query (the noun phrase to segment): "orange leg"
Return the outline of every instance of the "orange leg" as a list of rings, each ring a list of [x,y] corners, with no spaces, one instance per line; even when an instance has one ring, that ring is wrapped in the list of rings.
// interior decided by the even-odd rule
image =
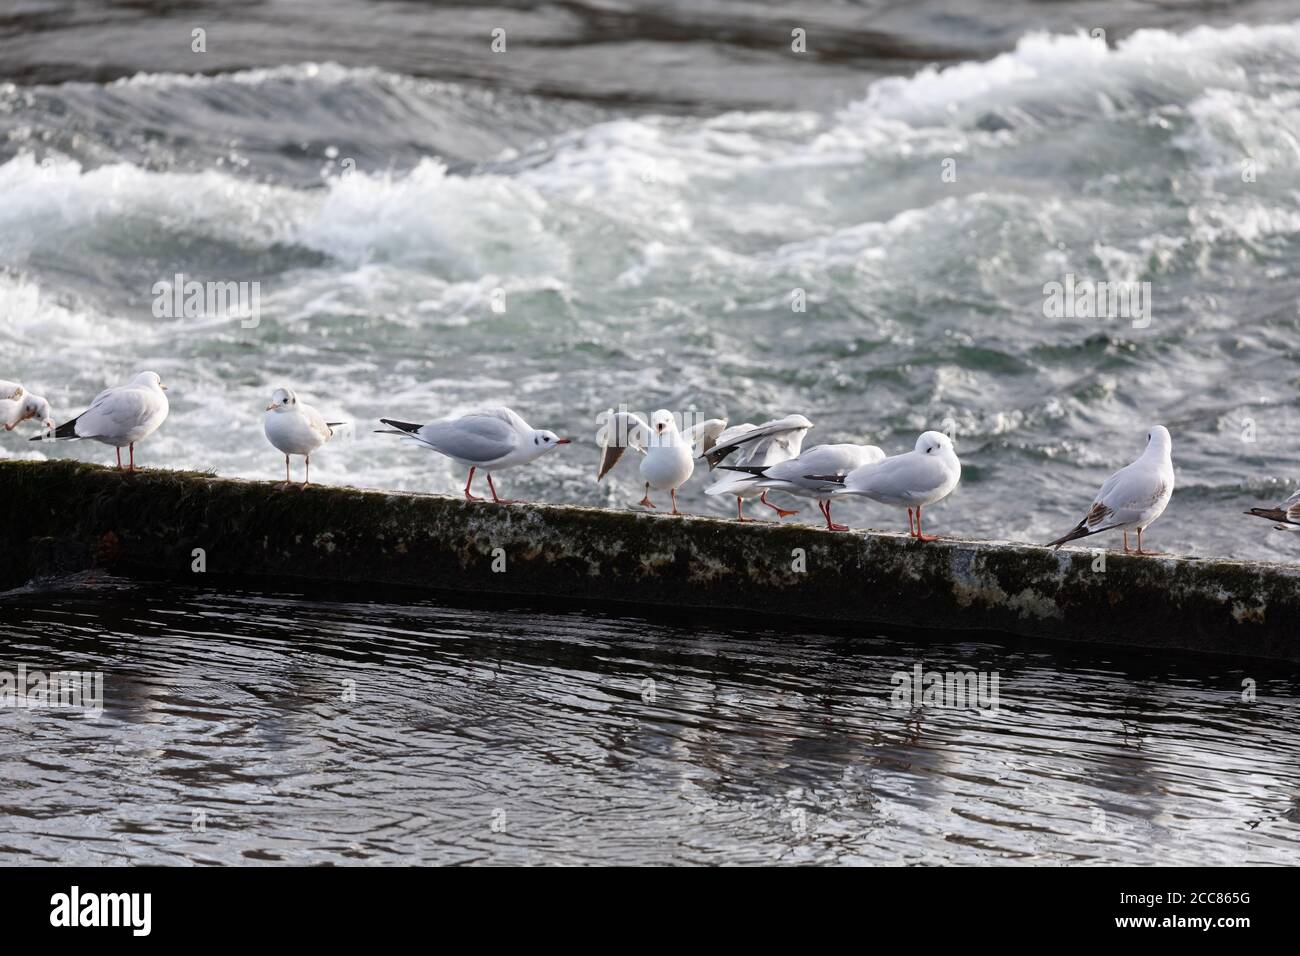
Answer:
[[[1137,549],[1135,553],[1141,555],[1152,555],[1159,554],[1159,552],[1153,552],[1145,551],[1142,546],[1142,536],[1143,532],[1142,529],[1137,529]]]
[[[120,452],[120,447],[116,447],[117,461],[117,467],[119,470],[122,468],[122,464]]]
[[[129,448],[130,468],[129,470],[133,472],[135,471],[134,460],[134,443],[130,443]]]
[[[916,510],[916,537],[918,541],[924,542],[928,542],[937,540],[937,536],[932,535],[928,536],[923,533],[922,526],[921,508],[919,505]]]
[[[825,517],[826,517],[828,530],[837,531],[845,531],[849,530],[847,526],[833,522],[831,515],[831,503],[829,500],[824,502],[819,502],[819,507]]]
[[[912,507],[907,509],[909,521],[909,536],[916,536],[916,530],[914,525],[913,512]]]
[[[645,486],[645,495],[639,504],[645,507],[652,508],[656,507],[650,499],[649,494],[650,489],[648,481]]]
[[[466,500],[473,501],[481,500],[478,496],[474,496],[470,490],[476,469],[476,467],[471,467],[464,490],[464,495]]]
[[[494,502],[499,503],[514,503],[514,500],[500,498],[497,493],[490,473],[488,473],[487,478],[490,490],[491,490]]]
[[[777,513],[778,519],[798,514],[798,510],[791,510],[783,509],[767,501],[767,490],[764,490],[760,497],[760,502],[773,510]]]
[[[743,513],[743,499],[739,496],[736,497],[737,505],[737,520],[742,523],[753,522],[757,519],[746,518]]]
[[[681,515],[681,512],[677,509],[676,494],[676,488],[670,490],[670,494],[672,502],[672,509],[670,514],[675,515]]]
[[[1127,554],[1131,553],[1130,551],[1127,534],[1127,531],[1123,531],[1123,545],[1124,553]]]
[[[309,479],[310,455],[305,456],[305,476],[303,484],[305,488],[309,483]]]

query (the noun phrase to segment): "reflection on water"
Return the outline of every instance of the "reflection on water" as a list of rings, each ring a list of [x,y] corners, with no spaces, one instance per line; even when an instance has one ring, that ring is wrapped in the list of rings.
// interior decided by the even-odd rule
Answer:
[[[68,711],[0,709],[1,863],[701,863],[1294,862],[1300,846],[1300,747],[1296,732],[1300,681],[1277,665],[998,644],[690,626],[551,609],[460,607],[207,590],[85,579],[0,596],[0,669],[97,670],[104,673],[104,714],[93,720]],[[920,663],[927,672],[982,671],[998,675],[997,710],[892,707],[892,676]],[[1243,680],[1254,681],[1255,701],[1242,701]]]

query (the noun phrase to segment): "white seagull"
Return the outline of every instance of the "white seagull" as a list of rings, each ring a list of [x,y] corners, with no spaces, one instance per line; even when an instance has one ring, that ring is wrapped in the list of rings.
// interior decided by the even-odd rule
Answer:
[[[310,454],[329,440],[334,434],[333,429],[347,423],[341,422],[326,422],[323,416],[312,406],[299,401],[294,390],[281,387],[274,391],[264,414],[264,431],[269,442],[285,455],[286,474],[285,488],[291,483],[289,455],[300,455],[305,457],[304,488],[309,482]]]
[[[39,418],[43,428],[47,430],[55,428],[49,403],[42,397],[29,392],[22,384],[0,380],[0,424],[3,424],[6,431],[11,431],[24,421],[33,418]]]
[[[806,417],[796,414],[756,426],[748,423],[728,428],[720,434],[715,445],[703,456],[712,468],[734,452],[738,453],[734,465],[757,467],[774,465],[799,456],[807,432],[813,425]],[[743,500],[760,491],[759,501],[776,512],[779,518],[797,514],[795,510],[783,509],[767,501],[768,487],[758,487],[756,473],[738,473],[720,479],[704,491],[709,495],[733,494],[737,502],[737,517],[740,522],[752,521],[743,515]]]
[[[1052,542],[1047,546],[1059,548],[1064,543],[1108,530],[1123,530],[1124,553],[1129,553],[1127,532],[1135,529],[1137,533],[1137,554],[1150,554],[1142,550],[1142,532],[1166,510],[1174,488],[1174,474],[1171,456],[1172,440],[1165,426],[1156,425],[1148,432],[1146,448],[1138,459],[1115,473],[1103,484],[1086,516],[1066,535]]]
[[[93,439],[115,447],[117,451],[117,468],[122,468],[120,449],[128,446],[130,457],[130,470],[134,471],[134,445],[155,432],[168,416],[169,404],[159,375],[151,370],[137,373],[126,385],[108,388],[97,395],[86,411],[56,428],[52,434],[55,439]],[[47,437],[42,435],[29,440],[37,441]]]
[[[943,499],[956,487],[960,479],[961,467],[950,439],[940,432],[926,431],[918,437],[914,450],[860,466],[839,479],[832,475],[815,476],[843,485],[834,491],[835,495],[862,495],[882,503],[908,508],[909,533],[919,541],[934,541],[937,537],[923,535],[921,514],[922,508]]]
[[[1292,532],[1300,532],[1300,490],[1298,490],[1276,508],[1252,508],[1246,514],[1258,516],[1274,522],[1277,530]]]
[[[649,423],[635,414],[624,411],[609,412],[602,433],[602,455],[597,477],[598,481],[605,476],[630,446],[643,454],[639,470],[647,492],[639,504],[651,508],[655,507],[649,496],[651,490],[669,490],[672,501],[672,515],[679,515],[675,492],[693,475],[697,445],[701,456],[709,451],[726,428],[726,421],[722,419],[709,419],[683,430],[679,429],[672,413],[662,409],[653,413]]]
[[[494,503],[513,503],[498,496],[491,472],[528,463],[559,446],[570,443],[571,439],[558,437],[551,431],[534,429],[515,412],[508,407],[493,407],[458,417],[443,418],[423,425],[388,419],[379,420],[392,428],[376,432],[400,435],[440,453],[470,470],[463,494],[468,501],[482,500],[470,492],[476,469],[484,468]]]
[[[828,444],[815,446],[801,453],[798,457],[766,467],[740,466],[720,466],[724,468],[753,475],[757,487],[783,491],[796,496],[811,498],[818,502],[819,509],[826,520],[828,530],[837,531],[848,530],[847,526],[834,523],[831,516],[831,501],[833,493],[840,488],[840,483],[829,478],[809,476],[833,476],[840,479],[858,467],[885,460],[885,453],[879,447],[872,445],[840,444]]]

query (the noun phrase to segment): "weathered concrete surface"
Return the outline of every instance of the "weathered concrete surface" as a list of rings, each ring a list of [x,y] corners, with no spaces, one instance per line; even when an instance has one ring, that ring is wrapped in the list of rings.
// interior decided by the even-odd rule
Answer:
[[[811,525],[744,524],[715,519],[536,504],[502,506],[448,497],[328,487],[279,490],[272,484],[166,471],[124,473],[98,466],[63,462],[0,462],[0,587],[14,587],[38,575],[98,567],[161,574],[191,574],[195,549],[204,549],[207,576],[279,577],[464,591],[737,610],[827,621],[1000,631],[1023,636],[1300,660],[1300,568],[1262,563],[1106,554],[1104,571],[1094,570],[1097,552],[964,540],[919,544],[895,533],[830,533]]]

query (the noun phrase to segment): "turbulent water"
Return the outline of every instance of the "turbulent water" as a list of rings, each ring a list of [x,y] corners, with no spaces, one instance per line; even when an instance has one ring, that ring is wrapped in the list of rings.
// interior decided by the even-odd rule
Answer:
[[[1295,361],[1300,344],[1300,23],[1137,30],[1110,45],[1083,33],[1026,32],[1007,53],[885,77],[862,70],[855,96],[827,95],[805,107],[669,114],[320,61],[208,76],[142,73],[109,82],[0,86],[0,374],[45,392],[61,415],[77,412],[98,389],[154,367],[171,385],[172,417],[139,451],[144,464],[274,478],[283,465],[261,436],[261,413],[273,387],[287,383],[333,418],[356,421],[355,435],[316,456],[312,475],[324,482],[452,492],[464,478],[444,460],[370,431],[380,415],[420,420],[506,402],[534,423],[581,440],[501,483],[512,495],[628,508],[637,499],[633,467],[595,484],[597,414],[620,403],[754,421],[798,411],[817,423],[808,441],[868,441],[906,451],[923,428],[950,429],[964,464],[962,487],[929,518],[938,533],[1045,541],[1073,525],[1105,475],[1140,452],[1148,424],[1164,422],[1173,433],[1178,492],[1148,541],[1173,552],[1293,559],[1294,542],[1240,512],[1288,493],[1300,477]],[[154,285],[179,273],[201,281],[260,281],[260,324],[251,329],[226,316],[154,317]],[[1151,283],[1151,321],[1045,317],[1044,285],[1065,278]],[[5,434],[0,454],[111,459],[103,446],[41,448]],[[903,517],[875,505],[845,508],[853,524],[901,528]],[[695,478],[683,495],[689,509],[727,511]]]
[[[528,608],[494,610],[199,590],[77,578],[0,598],[0,634],[7,668],[99,671],[106,706],[95,719],[66,710],[10,710],[0,723],[2,863],[770,863],[1293,863],[1299,850],[1300,747],[1293,731],[1300,684],[1283,668],[1089,652],[1084,656],[983,643],[923,644],[897,637],[728,630]],[[893,707],[896,673],[980,670],[998,675],[996,710]]]

